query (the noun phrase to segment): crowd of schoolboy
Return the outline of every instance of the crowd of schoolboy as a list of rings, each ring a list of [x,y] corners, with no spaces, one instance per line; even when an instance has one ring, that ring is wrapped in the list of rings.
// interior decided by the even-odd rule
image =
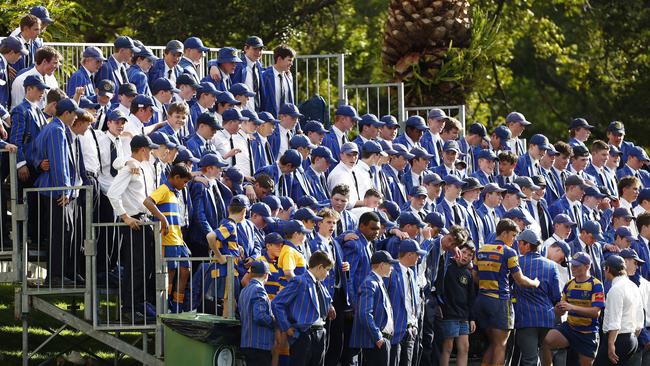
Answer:
[[[10,169],[17,169],[20,188],[62,188],[42,191],[28,200],[30,220],[39,220],[39,230],[29,229],[31,241],[49,244],[48,287],[82,286],[83,247],[78,230],[85,199],[73,186],[93,186],[93,218],[100,222],[122,222],[122,228],[102,230],[97,241],[97,266],[101,285],[111,286],[111,275],[120,282],[121,313],[133,325],[152,317],[153,231],[147,221],[159,221],[168,269],[169,311],[196,311],[238,316],[241,321],[241,350],[249,364],[338,365],[448,365],[454,348],[456,365],[468,364],[469,335],[479,329],[486,337],[483,364],[648,364],[650,292],[650,174],[645,166],[650,160],[643,148],[625,140],[625,125],[618,120],[606,125],[606,140],[588,141],[594,127],[581,117],[569,122],[570,140],[553,144],[541,133],[522,139],[529,122],[522,113],[512,112],[490,134],[480,122],[464,126],[440,109],[399,122],[392,116],[359,115],[351,105],[338,106],[328,130],[320,121],[306,120],[296,105],[291,68],[296,52],[284,44],[273,49],[273,64],[265,69],[260,61],[265,45],[259,37],[246,38],[242,50],[224,46],[208,64],[208,75],[199,81],[199,70],[207,49],[198,37],[169,41],[161,59],[143,44],[124,36],[116,37],[112,54],[105,58],[100,49],[87,46],[78,69],[61,88],[53,75],[62,60],[56,49],[44,45],[39,36],[52,21],[46,8],[37,6],[21,19],[19,28],[0,42],[0,147],[17,154],[15,168],[2,161],[2,181]],[[228,286],[228,256],[233,259],[234,289]],[[233,295],[238,314],[228,314],[225,305]],[[190,265],[190,257],[211,257],[210,263]],[[3,226],[9,221],[3,208]]]

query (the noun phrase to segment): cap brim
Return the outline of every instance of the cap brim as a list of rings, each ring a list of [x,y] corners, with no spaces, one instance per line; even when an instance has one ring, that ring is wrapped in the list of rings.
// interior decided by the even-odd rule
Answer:
[[[573,260],[570,260],[570,264],[573,265],[586,265],[586,264],[576,260],[571,259]]]
[[[20,53],[25,56],[29,55],[29,51],[25,48],[21,48]]]
[[[600,234],[594,235],[595,239],[597,239],[597,241],[605,241],[605,239],[602,234],[603,233],[598,233]]]
[[[276,221],[275,218],[271,217],[263,217],[263,219],[267,224],[274,223]]]
[[[191,157],[188,161],[192,161],[190,162],[195,163],[201,162],[199,161],[201,160],[195,157]]]
[[[519,123],[525,126],[528,126],[532,124],[532,122],[525,120],[521,120],[523,121],[516,121]]]
[[[147,146],[151,149],[157,149],[161,146],[160,145],[152,143]]]
[[[135,53],[140,52],[141,50],[140,48],[136,47],[131,47],[131,50]]]
[[[74,112],[78,114],[83,114],[87,111],[85,109],[77,107]]]
[[[153,105],[150,105],[153,111],[158,112],[160,112],[160,110],[157,106]]]

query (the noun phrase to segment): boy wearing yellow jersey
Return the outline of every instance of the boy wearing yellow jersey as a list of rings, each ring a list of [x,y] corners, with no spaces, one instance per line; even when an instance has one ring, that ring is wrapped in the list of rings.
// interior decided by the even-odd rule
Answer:
[[[182,235],[180,223],[180,214],[178,196],[178,192],[184,189],[188,181],[192,179],[191,172],[182,163],[173,166],[167,177],[167,182],[158,187],[143,203],[146,207],[161,224],[162,242],[165,258],[188,258],[190,254]],[[167,262],[168,270],[168,293],[172,294],[169,305],[171,311],[176,313],[181,311],[184,303],[185,290],[189,277],[189,261],[185,260]],[[176,291],[173,291],[173,285],[178,267],[178,278]]]
[[[548,332],[544,340],[544,351],[542,365],[552,365],[551,351],[570,347],[578,354],[580,366],[592,365],[597,353],[599,342],[599,316],[605,305],[605,297],[602,283],[590,274],[591,258],[585,252],[578,252],[571,259],[571,272],[574,277],[565,285],[562,296],[562,301],[555,306],[560,315],[568,312],[568,320]]]
[[[519,229],[516,223],[509,219],[502,219],[496,226],[496,239],[493,244],[484,244],[478,251],[474,260],[474,282],[478,285],[479,294],[474,303],[472,313],[486,333],[490,343],[483,357],[482,365],[503,365],[505,361],[505,352],[510,330],[514,328],[514,318],[513,307],[510,296],[510,275],[520,287],[538,287],[540,282],[536,279],[530,279],[521,273],[519,266],[517,253],[512,247],[515,237],[519,234]]]
[[[284,226],[285,237],[285,241],[278,260],[278,267],[282,273],[281,282],[281,290],[294,277],[304,274],[307,269],[307,263],[304,255],[305,251],[304,247],[305,245],[306,234],[311,233],[300,220],[291,220]]]

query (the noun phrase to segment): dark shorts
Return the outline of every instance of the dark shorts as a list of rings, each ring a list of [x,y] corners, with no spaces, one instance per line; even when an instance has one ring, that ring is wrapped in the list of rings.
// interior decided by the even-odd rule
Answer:
[[[591,358],[595,358],[597,353],[599,340],[598,333],[584,333],[577,331],[570,327],[568,323],[566,321],[554,328],[559,331],[568,341],[571,349],[584,356]]]
[[[499,299],[483,295],[479,295],[476,299],[473,306],[472,312],[480,327],[484,329],[488,328],[495,329],[509,330],[514,329],[514,313],[512,303],[510,299]]]
[[[458,337],[464,335],[468,335],[470,330],[468,321],[460,320],[441,320],[441,327],[444,338],[453,338]]]
[[[168,246],[164,246],[164,258],[189,258],[189,253],[187,247],[184,245],[172,245]],[[191,262],[184,260],[180,260],[178,261],[167,261],[168,269],[176,269],[179,265],[182,267],[189,268]]]

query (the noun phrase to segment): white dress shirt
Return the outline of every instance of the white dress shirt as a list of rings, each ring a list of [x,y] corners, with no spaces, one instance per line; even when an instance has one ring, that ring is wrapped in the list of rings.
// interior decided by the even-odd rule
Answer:
[[[100,169],[99,154],[99,138],[100,132],[92,129],[93,128],[88,128],[84,134],[78,136],[81,147],[85,169],[90,172],[94,174],[98,174]]]
[[[380,290],[381,290],[385,300],[385,305],[386,303],[385,309],[387,313],[387,321],[384,327],[380,332],[393,335],[394,331],[393,312],[388,293],[384,285],[383,278],[375,272],[373,270],[372,272],[378,279],[380,283]],[[380,324],[375,324],[378,326]]]
[[[110,152],[112,143],[115,142],[117,155],[113,165],[113,168],[119,171],[124,164],[125,159],[124,152],[122,145],[122,138],[118,138],[107,132],[98,132],[97,136],[100,149],[100,159],[101,167],[98,178],[100,189],[102,193],[106,194],[114,178],[110,173],[111,169]]]
[[[612,284],[606,298],[603,322],[603,331],[608,332],[614,330],[618,330],[619,334],[632,333],[644,327],[644,318],[642,298],[639,288],[625,275],[616,277],[612,280]]]
[[[293,132],[285,128],[280,124],[279,123],[277,127],[279,130],[280,144],[278,154],[278,158],[282,156],[287,149],[289,149],[289,142],[290,138],[294,136]],[[289,133],[289,138],[287,138],[287,133]]]
[[[278,113],[281,106],[281,89],[282,87],[279,82],[279,78],[280,72],[274,67],[272,67],[274,77],[275,95],[275,101],[277,108]],[[293,89],[291,79],[292,81],[291,73],[282,72],[283,77],[282,80],[283,80],[285,95],[285,99],[287,103],[290,102],[290,97],[293,93],[292,91]]]
[[[337,185],[344,184],[348,186],[350,190],[348,204],[348,208],[352,208],[358,200],[362,199],[358,194],[355,182],[352,173],[353,170],[349,168],[341,161],[330,173],[327,181],[328,187],[330,191]]]
[[[366,193],[369,189],[374,188],[374,183],[370,173],[370,166],[362,160],[358,160],[357,164],[356,164],[352,170],[356,176],[358,184],[357,190],[360,198],[363,199]]]
[[[126,166],[121,169],[115,177],[107,192],[107,196],[113,207],[116,216],[120,216],[126,213],[127,215],[132,216],[142,213],[149,213],[143,203],[147,196],[153,193],[146,188],[153,179],[149,169],[145,169],[144,165],[135,159],[131,159],[141,170],[140,174],[132,174],[130,169]]]
[[[11,92],[12,109],[16,106],[22,102],[25,96],[25,89],[23,86],[24,81],[28,76],[35,75],[39,76],[50,89],[58,89],[59,85],[54,75],[41,75],[34,66],[32,68],[20,75],[18,75],[12,83]],[[40,109],[44,108],[46,104],[46,100],[47,92],[43,94],[43,95],[38,105]]]
[[[418,325],[417,311],[413,305],[413,295],[415,295],[411,293],[411,284],[408,273],[410,273],[411,278],[414,278],[415,275],[411,269],[405,266],[400,263],[402,277],[403,279],[405,296],[404,298],[405,306],[407,313],[407,324],[412,325]]]
[[[234,148],[238,148],[242,151],[235,155],[235,164],[234,166],[240,169],[245,177],[251,176],[255,172],[251,172],[250,165],[251,157],[248,150],[248,139],[243,131],[241,130],[234,134],[230,134],[226,129],[216,132],[212,140],[213,145],[217,151],[222,157]],[[228,163],[229,167],[233,167],[233,156],[224,160]],[[233,144],[231,148],[231,136]]]
[[[163,77],[166,78],[172,82],[172,85],[176,85],[176,74],[175,70],[167,65],[166,62],[163,62],[165,69]],[[169,71],[172,70],[171,75],[169,75]]]
[[[244,59],[246,62],[246,76],[244,82],[253,92],[255,90],[254,86],[253,75],[254,69],[256,63],[245,57]],[[255,96],[248,99],[246,107],[247,110],[255,111]],[[258,87],[260,84],[260,77],[259,72],[257,76],[258,80]]]

